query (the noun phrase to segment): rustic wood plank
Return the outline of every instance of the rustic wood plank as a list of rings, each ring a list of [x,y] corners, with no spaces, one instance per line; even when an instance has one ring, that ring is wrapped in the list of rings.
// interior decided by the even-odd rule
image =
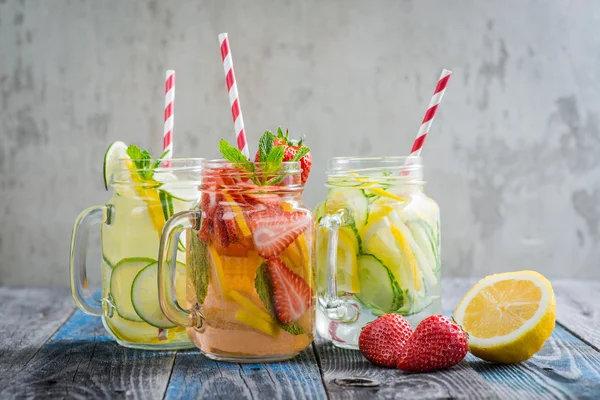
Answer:
[[[174,365],[172,376],[164,399],[324,399],[326,395],[314,353],[310,347],[293,360],[278,363],[266,364],[238,364],[217,362],[206,358],[196,351],[178,352]]]
[[[67,289],[17,288],[0,287],[0,331],[0,371],[9,371],[13,374],[19,372],[22,367],[28,363],[38,350],[56,331],[72,313],[75,306]],[[2,373],[0,377],[0,389],[6,385],[9,375]]]
[[[552,336],[546,343],[543,349],[528,361],[512,365],[504,365],[486,362],[470,355],[469,364],[500,393],[506,394],[510,393],[519,393],[519,399],[536,399],[543,398],[566,399],[597,399],[600,394],[600,353],[564,329],[561,325],[557,325]]]
[[[321,365],[326,388],[331,398],[363,398],[371,396],[381,398],[500,398],[537,399],[541,397],[562,399],[581,398],[595,398],[600,392],[600,354],[558,324],[553,336],[539,353],[529,361],[515,365],[501,365],[485,362],[469,354],[463,362],[452,369],[424,374],[409,374],[394,370],[374,366],[367,361],[356,351],[339,349],[320,338],[316,341],[315,346]],[[460,299],[476,281],[476,279],[449,279],[444,282],[444,309],[449,315]],[[345,379],[355,377],[376,381],[377,386],[369,387],[349,387],[338,384]]]
[[[20,372],[11,375],[4,388],[0,388],[0,398],[30,398],[34,397],[51,398],[129,398],[158,399],[162,398],[168,381],[175,354],[171,352],[144,351],[127,349],[118,345],[106,332],[99,318],[86,315],[77,310],[73,315],[34,356]]]
[[[593,346],[596,350],[600,350],[600,282],[596,281],[583,281],[561,280],[552,282],[557,298],[557,320],[571,332]]]

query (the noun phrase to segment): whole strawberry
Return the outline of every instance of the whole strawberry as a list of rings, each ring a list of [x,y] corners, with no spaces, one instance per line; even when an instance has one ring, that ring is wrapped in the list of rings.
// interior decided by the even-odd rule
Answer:
[[[412,328],[405,318],[396,314],[387,314],[378,318],[364,327],[360,333],[358,343],[360,351],[364,357],[375,364],[391,368],[396,367],[398,356],[401,350],[413,332]]]
[[[452,367],[460,362],[466,355],[468,351],[468,339],[467,335],[463,329],[449,318],[442,315],[433,315],[423,320],[417,327],[402,349],[398,358],[397,366],[400,370],[415,372],[424,372]]]
[[[261,147],[264,146],[270,149],[271,147],[282,146],[284,147],[284,152],[283,161],[299,161],[302,170],[301,177],[301,182],[304,186],[309,176],[312,164],[312,156],[308,147],[303,144],[303,140],[296,141],[289,138],[289,134],[286,130],[285,136],[280,127],[276,136],[267,130],[259,142],[259,149],[255,156],[255,162],[261,162],[268,161],[263,156],[268,152],[264,151],[261,154]],[[266,143],[268,141],[271,143]]]

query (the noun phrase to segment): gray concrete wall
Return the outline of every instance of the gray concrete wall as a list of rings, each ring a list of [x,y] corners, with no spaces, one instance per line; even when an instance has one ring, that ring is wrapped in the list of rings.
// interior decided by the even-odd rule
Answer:
[[[159,151],[162,128],[162,82],[165,68],[177,69],[176,154],[215,157],[219,138],[233,138],[216,34],[229,31],[248,136],[254,142],[261,130],[282,125],[297,133],[305,133],[313,150],[314,170],[304,198],[313,206],[324,196],[324,164],[330,156],[407,154],[442,67],[455,72],[424,151],[429,194],[442,205],[443,265],[446,275],[476,275],[527,268],[538,270],[551,277],[600,277],[600,134],[599,130],[600,2],[594,1],[251,1],[0,1],[0,284],[67,285],[71,225],[81,209],[108,199],[102,184],[102,157],[109,142],[119,139]]]

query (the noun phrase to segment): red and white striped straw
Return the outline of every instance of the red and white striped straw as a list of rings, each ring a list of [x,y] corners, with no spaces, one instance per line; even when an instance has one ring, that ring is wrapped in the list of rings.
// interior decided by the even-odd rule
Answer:
[[[227,33],[221,33],[219,36],[220,47],[222,58],[226,82],[229,95],[229,99],[232,115],[238,148],[245,156],[249,158],[249,151],[246,138],[242,114],[237,86],[234,73],[233,64]]]
[[[424,142],[433,122],[437,109],[443,98],[447,85],[452,73],[451,71],[444,69],[441,74],[426,112],[410,153],[411,156],[419,156],[423,147]]]
[[[175,86],[175,70],[166,70],[165,95],[164,121],[163,142],[163,147],[164,159],[171,159],[173,154],[173,139],[174,117],[174,108]],[[171,167],[171,162],[169,161],[162,164],[166,167]]]

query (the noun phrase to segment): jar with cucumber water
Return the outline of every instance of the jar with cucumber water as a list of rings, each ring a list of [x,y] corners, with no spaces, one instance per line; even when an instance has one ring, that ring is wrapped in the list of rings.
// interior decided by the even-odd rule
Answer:
[[[91,207],[81,213],[75,223],[71,248],[70,268],[72,293],[76,303],[87,314],[101,316],[103,324],[110,335],[122,346],[154,350],[177,349],[193,347],[184,329],[171,322],[162,312],[158,296],[158,264],[159,242],[163,227],[168,219],[175,213],[188,210],[198,201],[199,193],[201,158],[175,158],[165,161],[151,157],[149,153],[116,141],[107,150],[104,165],[105,184],[107,189],[112,189],[112,195],[105,204]],[[101,265],[101,294],[99,299],[91,295],[87,287],[87,240],[90,230],[95,225],[100,225],[102,254]],[[186,291],[185,236],[177,244],[178,250],[176,271],[172,284],[173,292],[180,301],[185,302]]]
[[[317,330],[322,337],[331,339],[336,346],[357,349],[359,332],[367,324],[383,314],[396,313],[404,316],[414,327],[427,316],[441,312],[440,212],[437,203],[424,193],[423,168],[420,156],[405,157],[385,157],[363,158],[337,157],[329,160],[326,185],[328,189],[327,198],[316,207],[317,231],[317,269],[316,280],[319,304],[317,311]]]

